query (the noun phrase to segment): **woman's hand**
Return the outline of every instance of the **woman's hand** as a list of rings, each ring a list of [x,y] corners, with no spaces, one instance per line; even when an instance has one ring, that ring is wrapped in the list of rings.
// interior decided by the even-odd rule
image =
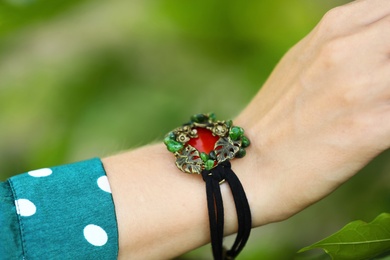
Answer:
[[[334,9],[328,12],[311,33],[288,52],[278,65],[261,90],[246,109],[240,114],[235,123],[247,127],[253,143],[252,150],[247,152],[252,160],[236,162],[237,167],[243,168],[240,176],[247,191],[252,208],[255,226],[285,219],[324,197],[352,176],[373,158],[390,146],[390,0],[360,0]]]

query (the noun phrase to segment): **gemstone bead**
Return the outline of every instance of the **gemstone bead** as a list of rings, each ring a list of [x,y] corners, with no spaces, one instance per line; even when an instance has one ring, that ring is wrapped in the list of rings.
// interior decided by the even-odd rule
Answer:
[[[201,154],[200,152],[200,156],[203,162],[208,162],[206,161],[210,158],[209,157],[206,153],[202,152]]]
[[[197,138],[192,138],[186,143],[192,146],[200,152],[200,153],[203,152],[207,154],[214,150],[215,143],[219,140],[219,136],[213,136],[211,131],[207,129],[203,128],[196,128],[198,136]]]
[[[167,145],[168,142],[174,140],[176,140],[175,134],[172,132],[171,132],[167,134],[164,139],[164,143]]]
[[[250,141],[246,136],[242,136],[241,138],[241,142],[242,142],[241,146],[244,148],[248,147],[250,145]]]
[[[195,114],[197,115],[193,115],[191,118],[191,121],[198,123],[205,123],[207,120],[208,119],[206,115],[202,114]]]
[[[169,151],[174,153],[177,152],[183,148],[184,146],[183,144],[174,140],[169,140],[165,142],[166,146]]]
[[[229,129],[231,127],[233,123],[232,120],[228,120],[227,122],[226,120],[226,125]]]
[[[213,168],[214,166],[214,160],[207,160],[205,164],[206,171],[207,170],[209,170]]]
[[[231,128],[229,134],[230,138],[234,141],[238,140],[244,133],[244,132],[243,128],[236,126],[235,126]]]
[[[209,158],[215,160],[217,159],[217,157],[214,150],[209,153]]]
[[[209,119],[213,122],[216,121],[216,115],[214,113],[210,113],[209,115]]]
[[[246,154],[246,150],[244,148],[240,148],[238,152],[236,153],[235,158],[243,158]]]

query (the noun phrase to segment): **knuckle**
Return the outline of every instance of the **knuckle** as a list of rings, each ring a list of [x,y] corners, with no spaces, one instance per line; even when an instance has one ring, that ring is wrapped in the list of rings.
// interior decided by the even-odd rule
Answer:
[[[321,21],[321,25],[326,28],[336,28],[340,26],[341,19],[345,16],[348,10],[347,9],[345,6],[337,6],[339,7],[335,7],[326,12]]]
[[[324,16],[324,19],[333,19],[339,17],[342,12],[344,12],[344,10],[343,6],[338,6],[336,7],[335,7],[326,12]]]

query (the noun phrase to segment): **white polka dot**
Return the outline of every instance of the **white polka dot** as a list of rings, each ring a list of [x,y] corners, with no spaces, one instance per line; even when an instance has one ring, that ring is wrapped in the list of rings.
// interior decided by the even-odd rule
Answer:
[[[44,168],[42,169],[41,169],[30,171],[27,173],[31,176],[36,177],[44,177],[48,176],[52,174],[52,170],[49,168]]]
[[[100,189],[109,193],[111,193],[111,191],[107,176],[102,176],[98,178],[97,183]]]
[[[21,216],[28,217],[34,215],[36,212],[36,207],[30,200],[26,199],[17,199],[19,200],[15,200],[16,210],[18,215],[19,214]]]
[[[106,244],[108,240],[108,238],[107,234],[104,229],[103,229],[99,226],[92,224],[90,224],[85,227],[83,232],[84,234],[85,239],[91,244],[95,246],[102,246]]]

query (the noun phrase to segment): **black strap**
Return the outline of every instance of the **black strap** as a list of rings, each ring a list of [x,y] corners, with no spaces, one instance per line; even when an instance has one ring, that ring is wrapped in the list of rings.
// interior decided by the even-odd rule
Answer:
[[[213,255],[215,260],[223,260],[234,259],[241,251],[245,245],[249,237],[252,225],[251,214],[247,198],[241,183],[236,175],[232,170],[229,160],[227,160],[210,170],[202,170],[202,176],[206,184],[207,201],[209,217],[211,240]],[[224,208],[223,210],[223,202],[220,189],[220,183],[225,181],[229,184],[234,199],[238,221],[238,232],[234,243],[231,249],[227,251],[223,249]]]

